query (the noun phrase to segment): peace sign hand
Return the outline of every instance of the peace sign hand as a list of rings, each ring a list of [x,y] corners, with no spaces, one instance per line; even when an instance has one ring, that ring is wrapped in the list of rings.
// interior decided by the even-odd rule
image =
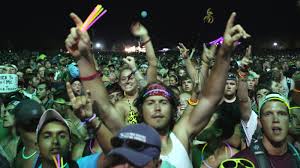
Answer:
[[[68,95],[70,99],[72,107],[73,107],[75,114],[79,119],[83,121],[84,120],[87,118],[91,118],[93,116],[92,103],[91,94],[89,90],[86,91],[86,95],[82,96],[77,96],[76,98],[73,92],[73,91],[69,82],[67,82],[66,86]]]

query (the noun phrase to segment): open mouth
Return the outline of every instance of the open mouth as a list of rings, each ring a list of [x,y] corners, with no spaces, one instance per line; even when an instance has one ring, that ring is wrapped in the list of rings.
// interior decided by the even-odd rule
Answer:
[[[278,134],[280,134],[282,129],[278,127],[272,127],[272,129],[273,133]]]

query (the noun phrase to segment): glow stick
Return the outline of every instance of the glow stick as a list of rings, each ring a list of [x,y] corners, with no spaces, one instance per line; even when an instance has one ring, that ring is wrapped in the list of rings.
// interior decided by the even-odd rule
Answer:
[[[52,157],[57,168],[59,168],[58,165],[57,161],[55,157],[56,156],[52,156]]]
[[[82,32],[83,31],[93,17],[97,12],[98,11],[99,11],[102,6],[101,5],[97,5],[94,9],[90,14],[81,27]]]
[[[58,153],[56,156],[58,164],[58,167],[61,168],[60,165],[60,157]]]
[[[65,167],[63,163],[63,157],[61,157],[61,162],[62,168],[64,168]]]
[[[104,10],[93,22],[89,25],[85,31],[86,31],[98,20],[108,11],[106,10]]]
[[[88,23],[87,25],[89,25],[93,22],[98,15],[105,9],[103,8],[101,8],[93,17]],[[87,26],[87,27],[88,27],[89,26]]]

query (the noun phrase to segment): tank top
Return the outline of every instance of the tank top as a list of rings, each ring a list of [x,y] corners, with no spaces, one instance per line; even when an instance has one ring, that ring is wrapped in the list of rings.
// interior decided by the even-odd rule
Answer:
[[[193,168],[192,163],[186,150],[180,141],[173,132],[170,133],[170,137],[172,144],[172,148],[171,152],[167,155],[160,155],[160,159],[169,163],[175,167],[178,168]]]

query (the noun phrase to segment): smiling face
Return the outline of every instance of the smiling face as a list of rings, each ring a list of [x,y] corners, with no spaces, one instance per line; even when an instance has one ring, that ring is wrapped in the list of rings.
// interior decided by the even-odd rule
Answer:
[[[137,91],[137,86],[138,88],[137,82],[134,75],[131,75],[132,71],[128,69],[124,69],[121,73],[120,75],[120,79],[119,84],[122,89],[125,93],[131,93]]]
[[[65,157],[68,155],[70,143],[70,137],[68,129],[65,125],[58,121],[53,121],[46,124],[45,125],[40,132],[38,136],[38,145],[40,153],[40,156],[44,159],[49,161],[53,160],[51,156],[59,154]]]
[[[286,105],[282,102],[278,101],[271,100],[271,101],[266,102],[261,110],[261,114],[260,120],[264,133],[264,138],[272,144],[281,144],[281,143],[286,141],[288,133],[289,119],[288,109]]]
[[[169,126],[171,118],[171,105],[168,99],[162,96],[150,96],[144,100],[142,107],[142,112],[143,118],[145,122],[146,123],[152,127],[158,130],[162,130],[166,129]]]

